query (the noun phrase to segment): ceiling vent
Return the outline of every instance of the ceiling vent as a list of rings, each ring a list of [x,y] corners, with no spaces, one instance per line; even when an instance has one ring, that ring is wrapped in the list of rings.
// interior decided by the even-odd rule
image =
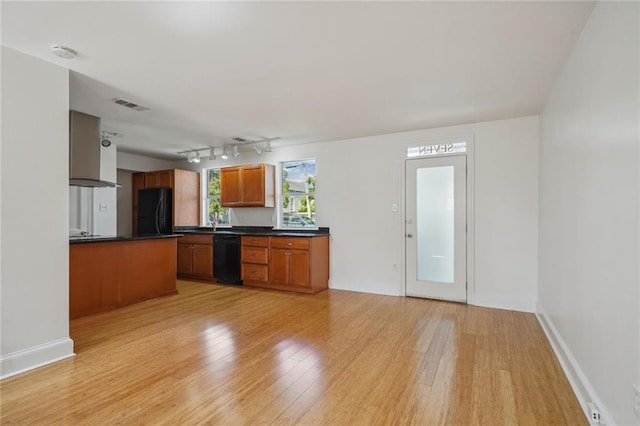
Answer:
[[[124,99],[120,98],[114,98],[112,101],[117,104],[138,111],[145,111],[150,109],[139,105]]]

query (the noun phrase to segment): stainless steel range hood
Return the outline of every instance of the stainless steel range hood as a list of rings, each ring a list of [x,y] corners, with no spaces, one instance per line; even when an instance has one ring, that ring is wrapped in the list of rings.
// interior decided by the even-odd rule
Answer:
[[[102,179],[103,174],[101,169],[102,165],[101,156],[101,119],[91,115],[75,111],[70,111],[70,138],[69,153],[70,175],[69,186],[96,187],[120,187],[117,183],[107,181]]]

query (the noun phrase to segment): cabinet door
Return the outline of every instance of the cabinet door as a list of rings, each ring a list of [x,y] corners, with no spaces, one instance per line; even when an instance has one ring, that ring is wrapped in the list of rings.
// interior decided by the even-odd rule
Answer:
[[[192,253],[192,249],[190,244],[177,244],[177,273],[181,275],[184,274],[191,274],[193,271]]]
[[[260,247],[242,246],[241,251],[241,261],[244,263],[261,264],[265,265],[268,264],[268,248],[264,247]]]
[[[243,205],[248,206],[263,206],[265,202],[264,198],[265,194],[264,183],[264,173],[263,166],[259,165],[253,166],[243,166],[241,173],[241,181],[242,195],[241,200]]]
[[[293,286],[304,287],[310,287],[309,276],[309,252],[305,250],[289,250],[289,284]]]
[[[146,188],[155,188],[159,187],[159,177],[158,172],[148,172],[144,174],[145,183],[144,186]]]
[[[156,181],[157,187],[169,188],[173,188],[173,174],[172,170],[163,170],[165,171],[160,171],[156,172],[157,178],[156,176]]]
[[[193,252],[193,274],[202,277],[213,278],[213,247],[210,245],[193,245],[192,254]]]
[[[240,205],[242,201],[241,196],[241,192],[240,167],[227,167],[221,169],[221,206],[236,206]]]
[[[174,226],[195,226],[199,225],[200,217],[200,209],[199,205],[200,199],[200,174],[195,172],[182,170],[175,170],[173,182],[173,201],[174,217],[173,215]]]
[[[255,283],[267,283],[269,278],[268,270],[268,266],[259,264],[242,263],[241,268],[241,278],[243,281]]]
[[[289,251],[284,249],[271,249],[270,252],[269,275],[269,281],[274,284],[282,284],[289,285]]]
[[[145,188],[145,173],[133,173],[132,176],[132,231],[135,236],[137,233],[137,223],[138,201],[138,191]]]

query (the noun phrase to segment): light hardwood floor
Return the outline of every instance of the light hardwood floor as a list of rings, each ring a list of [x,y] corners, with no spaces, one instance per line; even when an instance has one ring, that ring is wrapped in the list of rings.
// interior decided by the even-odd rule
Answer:
[[[544,425],[559,424],[574,425],[588,424],[534,315],[444,302],[331,290],[312,296],[179,281],[179,294],[72,321],[70,325],[77,356],[0,382],[2,424],[168,424],[343,424]]]

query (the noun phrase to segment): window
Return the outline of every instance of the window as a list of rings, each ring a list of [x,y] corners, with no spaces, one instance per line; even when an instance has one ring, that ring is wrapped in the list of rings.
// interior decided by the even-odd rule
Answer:
[[[282,228],[300,228],[317,227],[315,219],[316,205],[315,195],[316,181],[316,168],[315,159],[292,161],[282,163],[282,174],[281,191],[282,195],[281,210],[281,222],[280,224]]]
[[[210,226],[214,223],[218,226],[230,226],[230,214],[229,209],[221,206],[220,173],[220,168],[203,169],[204,177],[204,198],[203,225]]]

